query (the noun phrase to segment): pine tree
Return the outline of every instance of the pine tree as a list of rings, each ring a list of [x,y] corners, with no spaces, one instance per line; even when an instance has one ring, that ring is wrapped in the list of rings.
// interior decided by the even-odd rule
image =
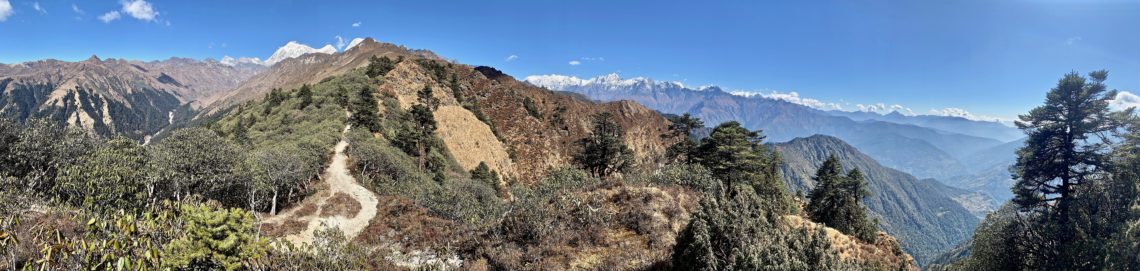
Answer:
[[[380,131],[381,126],[378,114],[379,109],[378,102],[371,88],[367,87],[361,87],[357,92],[358,99],[351,104],[350,111],[351,113],[350,122],[356,127],[367,129],[372,132],[376,132]]]
[[[396,64],[401,61],[394,61],[386,56],[377,58],[376,56],[372,56],[369,60],[369,64],[366,68],[366,76],[374,78],[379,77],[387,74],[390,70],[394,69]]]
[[[432,146],[432,138],[435,137],[435,126],[439,125],[435,121],[434,109],[439,108],[439,100],[433,96],[431,87],[425,87],[421,90],[416,92],[417,101],[421,104],[412,105],[412,120],[415,125],[411,134],[405,134],[405,137],[413,137],[406,139],[414,152],[409,154],[417,157],[421,172],[427,162],[427,155],[431,154]]]
[[[622,127],[614,121],[612,114],[608,112],[602,112],[594,115],[592,133],[586,137],[578,140],[580,151],[573,156],[573,161],[596,178],[604,178],[614,173],[624,170],[632,164],[633,153],[624,142],[624,135]]]
[[[694,219],[691,224],[678,236],[677,244],[682,244],[675,247],[673,256],[674,262],[673,268],[677,270],[715,270],[720,264],[714,251],[709,227],[704,219]]]
[[[300,100],[298,106],[297,104],[297,109],[303,109],[308,106],[312,104],[313,100],[313,93],[310,86],[308,84],[304,84],[297,92],[297,96]]]
[[[266,254],[268,247],[265,239],[257,239],[254,218],[249,212],[239,209],[222,209],[206,204],[186,205],[182,207],[181,217],[185,220],[185,227],[182,236],[170,242],[165,248],[164,267],[180,270],[241,270],[250,269],[252,263]]]
[[[859,204],[863,198],[869,195],[862,173],[857,169],[853,169],[845,175],[838,159],[835,155],[830,155],[817,171],[815,178],[816,188],[810,192],[807,210],[809,218],[869,243],[873,243],[878,229],[873,222],[868,219],[865,208]]]
[[[471,177],[472,179],[484,182],[491,185],[495,187],[499,187],[499,177],[497,172],[490,169],[485,162],[480,162],[478,166],[470,171]]]
[[[691,116],[688,112],[682,115],[670,117],[671,124],[668,133],[661,136],[664,138],[669,138],[677,141],[668,148],[666,154],[670,161],[688,164],[692,164],[697,151],[698,143],[694,140],[693,136],[699,129],[704,128],[704,123],[699,118]]]
[[[1031,110],[1028,114],[1019,116],[1017,126],[1027,134],[1026,144],[1017,152],[1017,161],[1012,168],[1016,182],[1012,189],[1015,195],[1013,202],[1024,212],[1032,213],[1027,217],[1034,224],[1022,246],[1032,255],[1029,265],[1035,268],[1055,269],[1078,268],[1077,262],[1087,262],[1073,257],[1077,253],[1065,252],[1083,239],[1077,224],[1080,210],[1074,210],[1074,204],[1089,184],[1099,182],[1105,174],[1105,169],[1110,168],[1108,149],[1113,140],[1105,135],[1122,127],[1110,111],[1109,103],[1116,95],[1116,91],[1108,91],[1104,83],[1107,78],[1107,71],[1090,72],[1087,78],[1074,72],[1067,74],[1047,93],[1045,104]]]
[[[761,142],[764,138],[759,131],[751,131],[741,126],[738,122],[730,121],[717,126],[712,131],[708,137],[704,138],[696,149],[693,161],[711,170],[715,177],[723,182],[727,186],[735,184],[746,184],[751,186],[759,195],[768,199],[779,206],[783,210],[791,210],[791,199],[787,194],[779,174],[779,164],[781,159],[777,153],[769,150]]]

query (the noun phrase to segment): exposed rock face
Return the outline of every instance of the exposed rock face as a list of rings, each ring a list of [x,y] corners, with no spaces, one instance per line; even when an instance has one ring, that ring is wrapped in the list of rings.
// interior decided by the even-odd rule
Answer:
[[[664,153],[667,142],[659,136],[666,132],[669,122],[657,113],[634,102],[622,101],[607,103],[596,103],[523,83],[488,67],[473,67],[434,60],[403,61],[385,76],[381,89],[398,97],[402,108],[410,107],[417,99],[416,92],[426,87],[432,87],[434,96],[444,105],[434,115],[440,124],[437,131],[462,165],[468,170],[484,161],[491,167],[526,182],[537,180],[551,168],[570,165],[572,155],[578,151],[575,141],[589,134],[593,115],[599,112],[610,112],[625,130],[624,139],[634,153],[637,161],[647,161],[651,164]],[[438,74],[454,74],[459,91],[454,91],[447,76],[442,77],[423,67],[434,65],[427,62],[436,63],[444,72]],[[472,150],[484,150],[488,152],[470,157],[462,157]],[[483,115],[489,122],[478,122],[478,115]],[[534,112],[527,110],[528,99]]]
[[[21,120],[34,117],[48,118],[106,136],[123,135],[136,139],[151,135],[170,124],[175,114],[186,115],[190,103],[202,97],[227,91],[259,71],[255,69],[237,69],[216,62],[174,58],[162,61],[144,62],[112,59],[102,60],[94,56],[88,60],[77,62],[47,60],[0,66],[0,115]]]

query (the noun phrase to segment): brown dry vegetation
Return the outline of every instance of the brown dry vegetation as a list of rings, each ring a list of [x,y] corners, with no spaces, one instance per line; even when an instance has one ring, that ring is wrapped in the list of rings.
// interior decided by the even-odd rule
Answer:
[[[636,160],[651,166],[661,156],[669,142],[659,136],[666,132],[669,122],[657,113],[636,103],[628,101],[597,103],[530,85],[486,67],[473,68],[469,66],[435,60],[403,61],[386,75],[380,91],[399,98],[401,107],[408,108],[416,99],[416,92],[427,86],[432,87],[434,96],[442,102],[442,109],[461,104],[450,88],[450,76],[454,76],[458,82],[460,98],[468,104],[476,104],[478,112],[466,109],[470,114],[459,114],[449,109],[435,116],[440,123],[438,133],[451,152],[456,154],[457,161],[467,170],[471,170],[480,162],[484,162],[507,177],[516,177],[525,183],[533,183],[546,174],[549,169],[570,164],[572,154],[578,150],[575,141],[589,134],[591,116],[599,112],[610,112],[625,130],[624,140],[634,152]],[[529,114],[524,104],[529,98],[540,117]],[[481,114],[494,125],[493,129],[486,124],[473,121]],[[421,63],[435,63],[426,65],[442,71],[443,77]],[[496,140],[495,133],[502,141]]]
[[[487,237],[478,249],[478,255],[496,269],[517,270],[564,270],[568,269],[603,270],[640,270],[662,265],[669,261],[676,236],[687,223],[698,199],[696,193],[677,187],[666,188],[609,183],[575,192],[567,190],[565,195],[539,202],[536,206],[507,214],[500,232]]]
[[[786,222],[793,226],[815,230],[822,228],[834,249],[838,252],[841,259],[855,261],[865,266],[875,266],[892,267],[891,270],[897,270],[901,264],[908,270],[919,270],[912,256],[904,252],[895,238],[881,231],[877,233],[874,244],[866,243],[852,236],[841,233],[837,230],[795,215],[783,216]]]
[[[339,215],[349,218],[354,218],[360,212],[361,208],[360,202],[354,199],[349,195],[343,192],[338,192],[330,198],[326,200],[325,205],[322,209],[320,216],[323,217],[327,217]]]
[[[299,233],[306,229],[308,224],[308,220],[292,219],[287,219],[279,223],[267,223],[261,224],[261,232],[267,236],[282,237]]]

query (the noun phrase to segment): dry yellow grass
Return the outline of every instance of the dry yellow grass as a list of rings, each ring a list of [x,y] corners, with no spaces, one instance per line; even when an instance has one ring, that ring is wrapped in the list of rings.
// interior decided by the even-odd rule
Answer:
[[[811,229],[822,229],[835,250],[839,253],[840,259],[868,263],[875,266],[888,266],[895,271],[899,265],[906,265],[906,270],[919,270],[912,256],[902,251],[897,240],[893,237],[883,232],[879,232],[873,244],[864,242],[852,236],[843,233],[833,228],[828,227],[822,224],[816,223],[797,215],[785,215],[784,219],[790,226]]]

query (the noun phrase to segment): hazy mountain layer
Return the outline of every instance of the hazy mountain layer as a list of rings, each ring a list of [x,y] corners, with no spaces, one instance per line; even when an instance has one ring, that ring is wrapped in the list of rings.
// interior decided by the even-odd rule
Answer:
[[[819,134],[836,136],[855,146],[888,166],[925,178],[942,178],[961,175],[967,171],[959,159],[979,150],[1001,144],[998,140],[943,131],[914,125],[872,120],[858,121],[793,103],[756,96],[746,97],[729,94],[716,87],[688,88],[678,83],[658,82],[643,78],[622,79],[614,75],[585,80],[557,75],[527,77],[528,82],[553,89],[579,93],[597,101],[632,100],[659,111],[673,114],[690,113],[703,119],[708,126],[735,119],[751,129],[761,129],[770,141],[782,141]]]
[[[780,152],[785,162],[782,172],[789,187],[806,192],[815,185],[812,179],[818,166],[831,154],[837,155],[846,170],[857,168],[865,174],[871,194],[864,203],[878,219],[882,229],[899,239],[904,247],[921,264],[941,252],[967,239],[978,222],[978,218],[953,198],[963,195],[933,180],[920,180],[906,173],[886,167],[837,138],[819,135],[806,138],[798,138],[789,142],[772,144]]]

